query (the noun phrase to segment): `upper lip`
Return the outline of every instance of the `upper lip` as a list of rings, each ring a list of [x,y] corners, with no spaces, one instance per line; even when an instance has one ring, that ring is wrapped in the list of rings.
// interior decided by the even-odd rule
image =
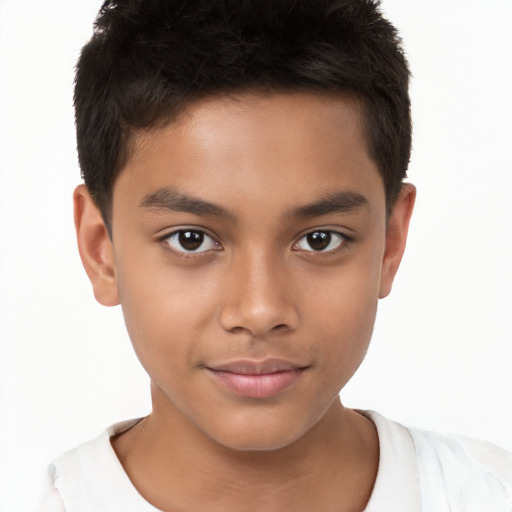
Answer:
[[[307,365],[300,364],[286,360],[280,359],[250,360],[248,359],[241,359],[207,366],[208,369],[220,372],[227,372],[245,375],[260,375],[276,373],[286,371],[300,370],[305,369]]]

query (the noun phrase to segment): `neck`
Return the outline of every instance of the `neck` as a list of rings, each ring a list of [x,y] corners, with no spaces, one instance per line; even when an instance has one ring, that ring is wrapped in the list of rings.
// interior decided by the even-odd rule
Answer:
[[[319,422],[299,439],[284,447],[274,450],[244,451],[231,449],[216,442],[174,411],[168,409],[158,393],[153,392],[153,412],[132,429],[111,442],[122,464],[136,488],[148,501],[161,510],[202,510],[206,502],[210,511],[222,510],[267,511],[331,509],[330,502],[340,511],[340,503],[347,506],[346,510],[363,510],[371,494],[378,464],[378,442],[374,426],[370,421],[354,411],[344,408],[339,400],[334,402]]]

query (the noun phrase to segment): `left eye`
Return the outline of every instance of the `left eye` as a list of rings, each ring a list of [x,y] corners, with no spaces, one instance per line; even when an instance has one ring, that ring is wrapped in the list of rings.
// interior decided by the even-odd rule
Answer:
[[[324,252],[328,252],[336,249],[342,246],[346,241],[346,237],[339,233],[329,230],[318,230],[309,233],[301,238],[297,243],[298,249],[305,251]]]
[[[202,231],[189,229],[183,229],[185,230],[180,230],[173,233],[165,239],[166,243],[175,251],[183,253],[199,253],[214,249],[217,247],[217,243],[212,238]]]

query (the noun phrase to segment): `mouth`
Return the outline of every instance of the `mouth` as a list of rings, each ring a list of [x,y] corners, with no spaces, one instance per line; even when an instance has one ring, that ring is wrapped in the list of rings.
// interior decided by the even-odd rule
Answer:
[[[275,359],[270,359],[262,361],[240,360],[208,367],[205,368],[223,388],[247,398],[269,398],[279,394],[296,383],[308,368],[288,361]]]

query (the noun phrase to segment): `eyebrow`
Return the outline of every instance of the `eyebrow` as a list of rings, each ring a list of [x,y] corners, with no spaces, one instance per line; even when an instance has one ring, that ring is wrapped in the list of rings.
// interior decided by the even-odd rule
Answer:
[[[292,210],[289,215],[297,217],[317,217],[333,213],[347,213],[352,211],[369,205],[368,201],[364,196],[357,192],[351,191],[337,191],[326,195],[318,201],[298,207]]]
[[[234,218],[233,214],[224,208],[213,203],[184,194],[172,188],[163,187],[154,192],[146,195],[138,205],[143,208],[189,213],[201,216],[212,216]],[[352,191],[339,191],[327,194],[320,200],[293,209],[288,212],[287,217],[317,217],[333,213],[347,213],[364,206],[368,206],[368,201],[362,194]]]
[[[140,207],[167,211],[172,211],[189,213],[201,216],[212,216],[233,217],[233,215],[225,209],[215,204],[183,194],[175,189],[169,188],[159,188],[156,192],[146,195],[139,204]]]

